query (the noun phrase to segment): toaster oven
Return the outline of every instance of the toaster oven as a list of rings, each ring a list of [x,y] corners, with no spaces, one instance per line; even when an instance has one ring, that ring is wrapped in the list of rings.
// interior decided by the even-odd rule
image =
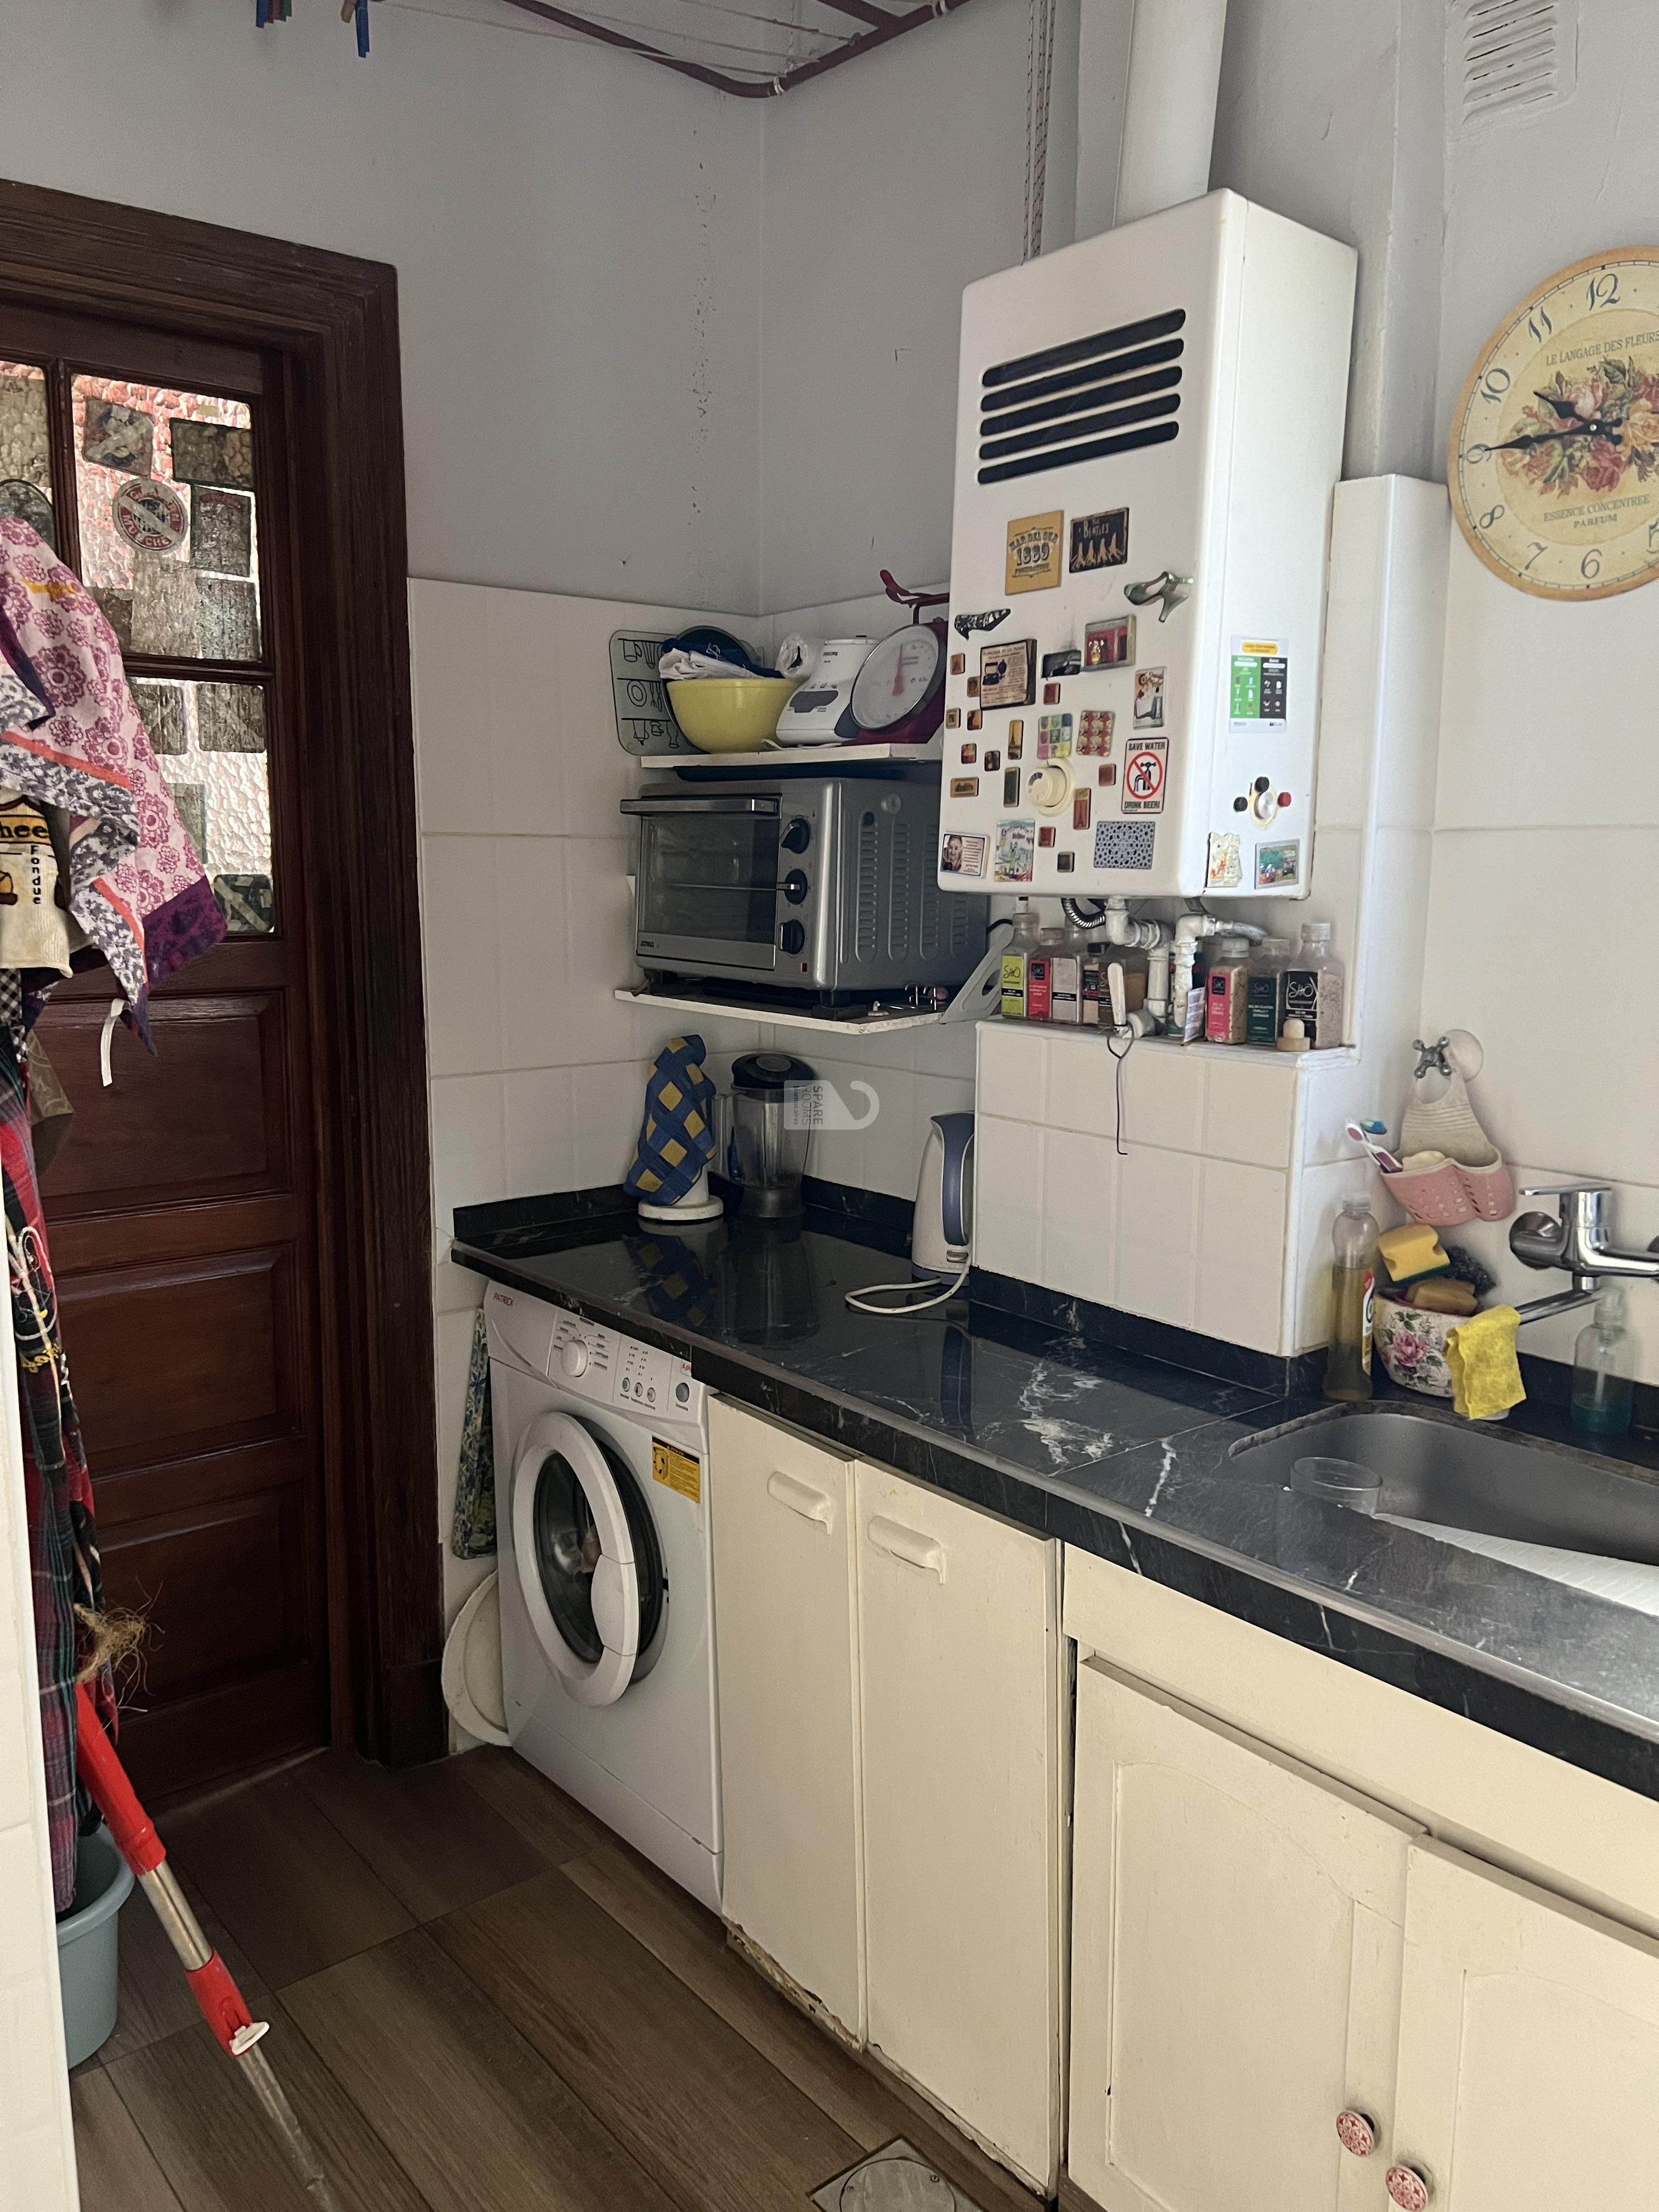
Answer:
[[[758,985],[834,1003],[917,987],[963,982],[983,956],[987,937],[986,902],[939,888],[936,870],[939,798],[933,781],[882,780],[864,774],[651,786],[621,805],[639,824],[635,935],[635,959],[648,971]]]

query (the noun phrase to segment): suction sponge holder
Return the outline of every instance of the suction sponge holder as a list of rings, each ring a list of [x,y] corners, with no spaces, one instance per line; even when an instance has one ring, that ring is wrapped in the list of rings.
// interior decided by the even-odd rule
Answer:
[[[1480,1041],[1467,1030],[1453,1030],[1431,1044],[1414,1040],[1417,1060],[1401,1126],[1399,1150],[1403,1162],[1423,1152],[1437,1152],[1443,1157],[1432,1166],[1413,1170],[1409,1165],[1387,1180],[1388,1194],[1416,1219],[1443,1228],[1477,1220],[1502,1221],[1514,1212],[1516,1195],[1511,1173],[1474,1113],[1466,1086],[1485,1063]]]

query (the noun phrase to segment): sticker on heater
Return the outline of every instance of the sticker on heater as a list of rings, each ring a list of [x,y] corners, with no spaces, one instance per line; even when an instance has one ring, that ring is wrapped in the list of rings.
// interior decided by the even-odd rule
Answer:
[[[697,1458],[672,1445],[653,1437],[652,1443],[652,1473],[654,1480],[697,1505],[701,1504],[701,1467]]]
[[[1149,870],[1152,869],[1157,823],[1145,820],[1106,820],[1096,824],[1093,864],[1097,870]]]
[[[1123,763],[1121,806],[1124,815],[1161,813],[1164,807],[1167,774],[1168,738],[1136,738]]]
[[[1041,763],[1070,757],[1073,750],[1073,720],[1070,713],[1044,714],[1039,718],[1036,757]]]
[[[1231,647],[1230,726],[1233,732],[1254,734],[1286,727],[1288,690],[1288,641],[1251,636],[1233,635]]]
[[[1239,834],[1214,832],[1207,838],[1206,887],[1213,890],[1232,890],[1239,888],[1243,881],[1241,841]]]
[[[985,875],[988,840],[984,836],[946,834],[941,841],[940,874],[981,878]]]
[[[997,828],[994,859],[994,880],[1000,883],[1029,883],[1032,879],[1036,840],[1036,823],[1030,821],[1015,821],[1000,823]]]
[[[1138,668],[1134,678],[1133,721],[1136,727],[1162,726],[1164,721],[1165,668],[1159,666]]]
[[[1086,709],[1081,713],[1076,750],[1081,755],[1106,758],[1111,754],[1115,726],[1114,711],[1104,709]]]
[[[1127,562],[1129,510],[1123,507],[1072,519],[1069,568],[1072,573],[1086,573]]]
[[[981,648],[978,693],[982,708],[1022,707],[1032,702],[1036,647],[1035,638],[1007,641]]]
[[[1256,889],[1268,889],[1296,884],[1299,878],[1300,858],[1300,841],[1257,844],[1255,850]]]
[[[1011,520],[1006,528],[1005,590],[1012,594],[1057,587],[1060,582],[1065,519],[1062,510]]]

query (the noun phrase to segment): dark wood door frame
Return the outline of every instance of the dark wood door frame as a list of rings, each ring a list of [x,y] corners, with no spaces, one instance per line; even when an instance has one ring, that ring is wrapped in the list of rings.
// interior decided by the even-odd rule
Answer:
[[[442,1620],[436,1529],[432,1296],[433,1240],[407,606],[407,562],[396,275],[392,267],[190,221],[0,180],[0,301],[132,321],[266,351],[280,368],[289,445],[306,686],[307,906],[311,965],[334,1734],[391,1765],[440,1755],[447,1740],[440,1675]]]

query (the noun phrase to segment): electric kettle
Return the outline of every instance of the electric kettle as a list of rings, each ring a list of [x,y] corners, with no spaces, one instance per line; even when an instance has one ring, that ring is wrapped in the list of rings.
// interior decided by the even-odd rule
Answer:
[[[975,1115],[966,1111],[933,1115],[922,1155],[913,1219],[911,1255],[913,1273],[951,1280],[969,1264],[972,1231],[972,1164],[975,1134]]]

